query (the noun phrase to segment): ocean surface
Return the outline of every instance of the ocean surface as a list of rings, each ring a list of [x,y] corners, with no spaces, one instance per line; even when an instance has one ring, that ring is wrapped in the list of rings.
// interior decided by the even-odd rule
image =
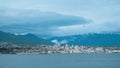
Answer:
[[[5,55],[1,54],[0,57],[0,68],[120,68],[120,53],[115,53],[117,54],[21,54],[17,55],[11,54],[3,54]]]

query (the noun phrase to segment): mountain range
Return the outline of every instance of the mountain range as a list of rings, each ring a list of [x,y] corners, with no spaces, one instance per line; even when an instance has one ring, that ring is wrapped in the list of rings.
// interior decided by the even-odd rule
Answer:
[[[63,44],[75,45],[79,45],[80,47],[80,45],[91,46],[120,46],[120,34],[100,34],[94,33],[84,34],[74,35],[68,36],[54,37],[46,39],[45,39],[38,37],[35,35],[31,33],[29,33],[25,35],[17,35],[1,31],[0,32],[0,42],[9,42],[14,44],[23,45],[42,45],[40,44],[47,45],[54,45],[54,43],[56,43],[51,41],[56,40],[56,42],[62,45]]]
[[[75,35],[70,36],[56,37],[51,38],[50,40],[57,40],[59,42],[65,42],[65,44],[68,43],[66,44],[73,45],[78,45],[93,46],[120,46],[120,34],[103,34],[91,33],[89,34]]]

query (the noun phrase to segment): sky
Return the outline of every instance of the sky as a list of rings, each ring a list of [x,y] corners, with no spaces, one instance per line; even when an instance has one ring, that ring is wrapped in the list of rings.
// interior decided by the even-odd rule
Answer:
[[[20,34],[32,33],[41,36],[59,36],[72,35],[90,33],[120,33],[120,0],[0,0],[0,31],[11,32],[11,33]]]

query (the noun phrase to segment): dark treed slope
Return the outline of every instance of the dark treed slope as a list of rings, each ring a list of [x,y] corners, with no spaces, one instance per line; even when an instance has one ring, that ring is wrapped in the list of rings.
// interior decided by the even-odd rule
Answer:
[[[13,34],[0,31],[0,42],[9,42],[14,44],[23,45],[34,45],[47,44],[49,45],[52,44],[52,43],[44,39],[40,38],[39,38],[33,34],[30,34],[30,33],[26,35],[15,35]]]

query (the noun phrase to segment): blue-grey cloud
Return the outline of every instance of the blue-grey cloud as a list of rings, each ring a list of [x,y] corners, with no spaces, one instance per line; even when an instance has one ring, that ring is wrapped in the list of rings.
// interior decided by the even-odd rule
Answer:
[[[22,33],[29,32],[33,32],[37,34],[52,35],[61,35],[76,34],[94,32],[99,32],[97,33],[108,32],[120,32],[119,28],[120,26],[120,22],[119,17],[120,19],[120,0],[33,0],[35,1],[31,0],[0,0],[0,30],[12,32]]]
[[[13,10],[8,10],[10,11],[3,10],[5,11],[1,11],[0,21],[1,25],[0,26],[0,30],[9,32],[18,33],[35,33],[41,35],[50,35],[52,31],[56,29],[58,27],[62,26],[77,25],[89,23],[92,21],[90,20],[88,20],[82,17],[67,15],[65,15],[53,12],[43,12],[31,10],[18,11],[17,9],[17,11]]]

